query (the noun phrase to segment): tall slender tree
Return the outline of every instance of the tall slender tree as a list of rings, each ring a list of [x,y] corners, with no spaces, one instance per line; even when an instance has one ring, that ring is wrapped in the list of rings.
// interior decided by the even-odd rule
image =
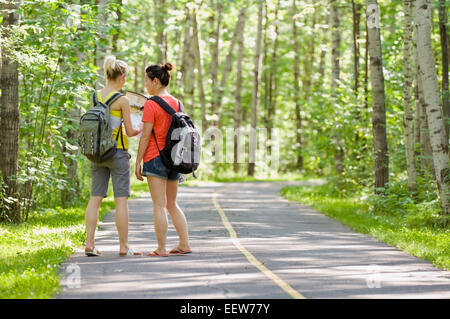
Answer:
[[[412,82],[411,60],[412,26],[412,0],[403,0],[405,21],[404,24],[404,41],[403,56],[404,78],[403,94],[404,116],[404,126],[405,144],[408,179],[408,187],[411,192],[416,193],[417,191],[417,173],[415,163],[414,140],[414,120],[411,108]]]
[[[194,77],[195,55],[193,36],[193,16],[192,9],[188,5],[185,9],[185,13],[184,38],[182,55],[181,76],[182,88],[183,86],[182,94],[182,98],[185,102],[186,109],[189,114],[193,114],[194,102],[194,85],[193,81]]]
[[[156,45],[157,59],[157,63],[162,64],[166,55],[164,44],[165,30],[165,25],[164,20],[166,15],[165,0],[154,0],[155,4],[156,34]]]
[[[296,127],[297,159],[297,168],[301,171],[303,168],[302,143],[302,120],[301,113],[300,90],[300,54],[299,49],[300,49],[298,36],[297,19],[297,12],[298,12],[296,0],[292,0],[292,12],[293,16],[292,20],[293,36],[294,58],[294,93],[295,111]]]
[[[421,77],[430,137],[430,141],[432,149],[436,180],[438,187],[442,212],[442,215],[447,216],[450,214],[450,172],[448,155],[449,151],[444,125],[441,99],[431,40],[431,0],[416,0],[414,4],[414,25],[417,36],[417,49],[420,78]]]
[[[3,183],[6,187],[6,197],[18,199],[18,184],[17,180],[18,168],[19,132],[19,85],[18,62],[13,56],[13,52],[17,46],[12,38],[13,28],[19,24],[19,16],[18,12],[20,1],[15,1],[1,4],[1,8],[3,12],[3,21],[2,42],[4,45],[1,50],[2,56],[2,71],[0,81],[2,90],[0,111],[1,115],[0,126],[0,165]],[[18,223],[21,221],[19,200],[7,203],[2,203],[4,207],[10,207],[7,211],[0,215],[1,219]]]
[[[104,87],[106,79],[104,77],[103,63],[108,51],[108,40],[105,27],[106,29],[108,18],[108,4],[109,0],[96,0],[97,7],[98,13],[98,25],[97,29],[98,35],[98,40],[96,41],[96,45],[95,52],[96,50],[95,59],[95,64],[98,69],[98,80],[95,87],[99,88]]]
[[[198,23],[198,15],[196,10],[194,10],[193,17],[193,31],[194,43],[195,61],[197,72],[197,82],[199,91],[199,95],[201,107],[202,131],[204,132],[206,129],[206,101],[204,88],[203,81],[203,64],[202,53],[200,47],[200,37]]]
[[[331,87],[333,104],[337,104],[338,96],[337,90],[339,86],[341,73],[340,63],[341,57],[341,36],[339,10],[339,0],[330,0],[330,12],[331,34]],[[345,153],[341,134],[337,129],[332,134],[334,149],[333,151],[334,155],[334,163],[335,169],[338,174],[342,173],[344,169],[344,164],[343,164]]]
[[[216,103],[217,101],[215,97],[219,94],[218,78],[219,68],[220,44],[221,33],[222,29],[223,11],[223,0],[216,0],[215,6],[217,9],[216,13],[217,15],[217,19],[215,22],[215,30],[213,34],[214,45],[213,47],[211,69],[211,84],[212,88],[211,107],[211,113],[214,117],[212,121],[211,120],[212,125],[217,126],[218,124],[218,118],[219,116]]]
[[[443,112],[445,119],[445,123],[447,140],[449,139],[450,123],[450,106],[449,97],[450,99],[449,90],[449,56],[450,52],[449,47],[450,43],[448,43],[448,25],[446,2],[445,0],[439,0],[439,25],[441,42],[442,62],[442,92],[443,108]]]
[[[249,153],[248,176],[254,176],[255,171],[256,151],[257,139],[256,141],[257,134],[256,130],[257,126],[259,95],[259,89],[261,73],[261,66],[262,58],[261,60],[262,39],[263,17],[264,5],[263,0],[258,0],[258,21],[257,32],[256,45],[254,59],[253,84],[252,98],[251,129],[249,141]]]
[[[213,109],[218,113],[219,119],[218,121],[219,127],[221,122],[220,120],[222,111],[220,111],[227,78],[228,74],[231,70],[232,66],[232,61],[233,57],[234,49],[236,45],[239,34],[245,24],[246,16],[247,6],[243,6],[240,10],[238,18],[233,34],[229,50],[227,54],[221,79],[220,83],[218,87],[217,94],[213,97],[215,100]]]
[[[375,193],[380,194],[387,185],[389,178],[389,164],[387,140],[386,125],[385,91],[384,82],[383,67],[380,32],[380,13],[377,0],[366,0],[368,36],[368,50],[370,58],[370,73],[372,93],[373,114],[372,121],[373,138],[375,159]]]
[[[233,168],[235,173],[239,172],[240,166],[240,157],[244,154],[238,154],[240,142],[239,136],[240,138],[239,132],[241,128],[242,116],[242,99],[241,95],[242,87],[243,70],[244,50],[244,40],[245,20],[239,31],[238,42],[238,54],[236,64],[236,88],[235,93],[234,126],[234,130],[235,134],[234,139],[234,163]]]

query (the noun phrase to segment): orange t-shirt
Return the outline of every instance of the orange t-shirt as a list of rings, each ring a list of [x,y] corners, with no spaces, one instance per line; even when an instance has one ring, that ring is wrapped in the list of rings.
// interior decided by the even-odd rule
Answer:
[[[155,133],[158,144],[160,150],[164,149],[166,141],[166,137],[172,122],[172,116],[165,111],[161,106],[152,100],[148,100],[144,105],[143,115],[142,122],[149,122],[153,123],[153,129]],[[160,155],[152,132],[151,134],[150,141],[144,154],[143,161],[147,162],[155,158]],[[177,99],[170,95],[164,95],[159,97],[163,98],[176,112],[179,112],[179,105]]]

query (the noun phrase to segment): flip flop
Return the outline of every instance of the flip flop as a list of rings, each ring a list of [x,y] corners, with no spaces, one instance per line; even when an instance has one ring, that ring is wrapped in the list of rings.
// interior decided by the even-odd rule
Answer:
[[[168,257],[168,254],[159,254],[156,250],[151,253],[149,253],[145,256],[154,257]]]
[[[169,253],[171,255],[182,255],[192,253],[192,251],[190,250],[184,250],[176,248],[172,249]]]
[[[138,252],[133,250],[133,249],[130,248],[126,253],[119,253],[120,258],[121,257],[130,256],[142,256],[142,252]]]
[[[94,247],[92,250],[89,250],[85,249],[85,252],[86,256],[91,257],[101,256],[101,252]]]

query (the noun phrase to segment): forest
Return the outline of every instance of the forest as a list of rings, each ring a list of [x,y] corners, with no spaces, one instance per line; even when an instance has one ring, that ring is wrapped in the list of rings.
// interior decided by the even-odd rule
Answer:
[[[21,1],[1,0],[0,159],[0,219],[4,222],[26,222],[31,212],[47,207],[67,207],[90,197],[89,161],[78,153],[77,128],[80,117],[89,107],[89,96],[104,84],[102,65],[106,55],[114,55],[128,64],[130,69],[125,89],[145,94],[144,71],[148,65],[169,62],[175,64],[169,91],[185,103],[186,111],[201,129],[204,146],[198,175],[201,180],[233,179],[322,178],[327,179],[330,195],[342,197],[357,196],[360,201],[371,201],[374,210],[382,215],[387,206],[405,209],[413,205],[435,222],[446,226],[450,210],[449,138],[450,116],[448,81],[449,42],[448,21],[449,2],[444,0],[319,0],[237,0],[231,1],[215,0],[177,1],[155,0],[49,0]],[[244,132],[241,145],[235,132]],[[137,139],[133,139],[134,149],[129,151],[135,155]]]

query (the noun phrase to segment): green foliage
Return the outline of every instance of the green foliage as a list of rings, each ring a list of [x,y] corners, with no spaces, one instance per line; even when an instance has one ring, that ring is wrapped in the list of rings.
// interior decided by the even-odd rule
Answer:
[[[402,53],[403,29],[402,1],[380,0],[383,67],[385,79],[387,130],[391,181],[381,196],[373,195],[373,172],[374,160],[371,121],[372,114],[370,84],[365,92],[365,14],[363,9],[361,16],[359,90],[354,92],[353,62],[352,11],[348,1],[340,1],[339,12],[341,35],[340,80],[333,96],[331,88],[330,29],[327,23],[328,1],[297,0],[298,12],[292,12],[292,1],[281,0],[278,7],[275,1],[265,1],[264,42],[258,113],[258,127],[272,126],[279,130],[279,168],[271,169],[263,151],[257,154],[255,177],[248,177],[246,163],[234,174],[233,164],[211,162],[212,153],[205,148],[199,173],[200,180],[223,181],[301,179],[310,176],[326,177],[329,182],[317,189],[291,190],[294,198],[300,196],[325,210],[330,204],[339,218],[353,222],[366,232],[380,237],[387,236],[387,242],[394,242],[397,235],[404,246],[409,237],[419,241],[436,236],[429,244],[443,243],[442,235],[436,234],[444,220],[437,215],[440,210],[435,180],[419,170],[418,190],[414,195],[407,189],[402,104],[403,78]],[[90,196],[89,162],[77,154],[76,132],[79,116],[89,107],[88,98],[100,76],[96,64],[100,48],[129,63],[130,71],[124,89],[146,93],[142,82],[145,66],[156,63],[158,50],[156,36],[161,27],[157,22],[157,3],[145,0],[128,0],[120,7],[116,1],[108,1],[108,22],[99,26],[97,6],[94,1],[22,1],[19,11],[20,25],[7,30],[1,25],[0,47],[13,49],[13,56],[19,63],[20,136],[18,181],[20,189],[20,198],[5,197],[4,186],[0,185],[0,214],[4,214],[13,202],[19,200],[25,222],[24,228],[57,223],[77,228],[82,216],[71,209]],[[215,112],[211,107],[215,88],[211,85],[215,24],[219,12],[207,2],[182,0],[168,3],[164,11],[164,29],[167,60],[175,64],[170,92],[184,101],[189,98],[185,93],[181,79],[183,46],[187,8],[196,9],[200,38],[207,116]],[[224,1],[219,46],[219,83],[240,8],[249,5],[244,37],[244,57],[242,65],[242,128],[250,127],[257,17],[257,1]],[[44,250],[21,254],[35,260],[50,260],[43,266],[32,266],[23,260],[20,276],[6,269],[1,279],[13,290],[22,285],[18,277],[32,278],[35,296],[49,296],[45,283],[52,283],[53,270],[49,269],[50,277],[35,275],[47,273],[47,265],[57,264],[73,245],[80,243],[79,230],[73,229],[63,236],[72,242],[67,245],[52,244]],[[233,127],[237,51],[235,47],[232,67],[226,80],[220,113],[222,128]],[[294,101],[294,46],[292,35],[292,22],[297,24],[299,41],[300,77],[299,101]],[[198,75],[195,71],[192,80],[195,84],[192,119],[201,119],[200,91],[197,87]],[[434,17],[433,45],[439,75],[442,69],[436,13]],[[300,103],[302,123],[301,144],[297,143],[295,102]],[[343,171],[338,173],[335,166],[339,148],[343,150]],[[135,157],[137,143],[130,138],[130,153]],[[299,153],[304,158],[303,167],[296,164]],[[51,248],[58,252],[54,260],[49,256]],[[147,184],[141,183],[140,192],[147,192]],[[26,249],[20,245],[12,246],[12,251]],[[264,102],[272,93],[274,104]],[[269,118],[269,107],[274,107],[273,118]],[[438,263],[448,265],[445,255]],[[188,179],[186,185],[195,185],[194,179]],[[14,264],[13,252],[6,258]],[[275,79],[271,88],[268,82],[271,76]],[[36,291],[38,285],[47,292]],[[99,33],[106,35],[104,39],[99,39]],[[21,236],[11,237],[12,243]],[[275,9],[279,18],[275,21]]]
[[[85,242],[84,212],[86,200],[70,208],[63,208],[59,207],[32,212],[27,222],[17,225],[0,225],[0,298],[33,298],[42,299],[50,298],[60,290],[59,273],[60,264],[73,254],[74,250],[80,247]],[[103,202],[99,216],[100,220],[114,205],[114,200],[110,197]]]

